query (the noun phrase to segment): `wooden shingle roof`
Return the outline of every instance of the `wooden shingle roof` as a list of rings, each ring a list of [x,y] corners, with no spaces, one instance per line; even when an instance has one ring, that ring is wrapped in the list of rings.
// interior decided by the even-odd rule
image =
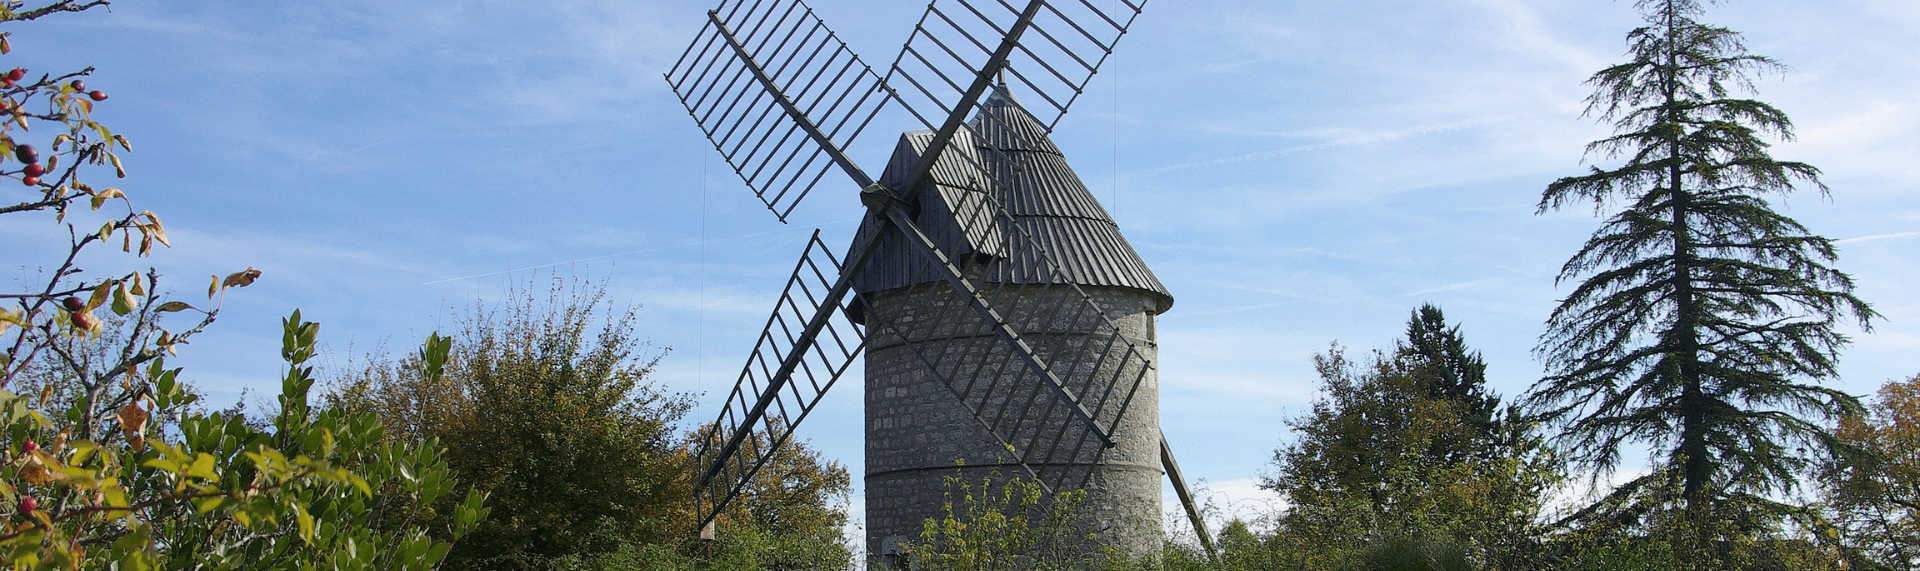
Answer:
[[[930,179],[917,195],[910,214],[926,233],[982,283],[1066,283],[1139,289],[1158,298],[1156,313],[1166,311],[1174,299],[1121,234],[1116,224],[1069,166],[1040,123],[1011,98],[998,90],[987,97],[968,129],[962,129],[935,164]],[[941,274],[896,234],[891,236],[854,283],[857,291],[872,292],[943,280]],[[880,182],[898,190],[932,138],[930,130],[903,133]],[[880,222],[868,214],[854,242],[855,250],[877,233]],[[998,215],[994,202],[1005,208],[1005,216]]]

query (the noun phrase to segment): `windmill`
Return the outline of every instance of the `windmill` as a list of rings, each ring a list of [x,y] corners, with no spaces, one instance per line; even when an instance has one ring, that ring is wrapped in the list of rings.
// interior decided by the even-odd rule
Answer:
[[[933,0],[884,78],[870,69],[801,0],[724,0],[666,78],[710,141],[781,222],[836,168],[850,178],[867,211],[852,245],[838,258],[815,230],[723,409],[696,444],[695,493],[703,530],[735,498],[857,359],[865,353],[868,553],[883,557],[920,532],[922,519],[941,515],[943,477],[997,473],[1027,478],[1047,491],[1087,490],[1079,521],[1108,545],[1139,556],[1159,550],[1159,476],[1165,473],[1209,553],[1209,537],[1158,423],[1155,317],[1173,302],[1047,137],[1139,14],[1143,0],[1042,0]],[[903,134],[878,180],[843,152],[890,102],[900,105],[921,129]]]

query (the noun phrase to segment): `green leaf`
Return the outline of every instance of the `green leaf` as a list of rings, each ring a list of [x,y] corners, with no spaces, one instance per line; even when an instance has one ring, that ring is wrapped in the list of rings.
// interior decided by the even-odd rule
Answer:
[[[148,467],[171,473],[179,473],[180,466],[177,462],[164,458],[153,458],[142,463],[142,466]]]
[[[350,483],[364,495],[371,497],[372,493],[369,485],[365,479],[359,475],[351,472],[346,472],[345,476]]]
[[[310,544],[312,543],[314,534],[314,520],[304,505],[296,502],[292,506],[295,511],[300,535],[303,540]]]
[[[209,513],[218,509],[226,503],[226,497],[211,497],[198,499],[194,502],[198,513],[203,514]]]
[[[215,464],[216,460],[211,454],[201,453],[197,455],[193,464],[188,471],[189,476],[211,481],[220,479],[215,470]]]

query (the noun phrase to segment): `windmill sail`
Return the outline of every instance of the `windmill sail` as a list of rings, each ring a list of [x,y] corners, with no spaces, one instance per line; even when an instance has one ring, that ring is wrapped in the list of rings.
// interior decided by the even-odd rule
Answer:
[[[843,268],[815,232],[716,421],[703,429],[695,444],[694,461],[703,471],[695,481],[696,504],[703,526],[728,504],[789,438],[791,429],[805,419],[866,346],[863,326],[848,321],[842,308],[846,287],[835,287]]]
[[[859,136],[888,100],[880,77],[873,72],[800,0],[727,0],[709,14],[709,22],[665,78],[716,149],[783,223],[795,207],[836,165],[862,185],[870,183],[842,150]]]
[[[968,108],[981,94],[966,95],[976,77],[997,75],[1003,63],[1008,83],[1034,95],[1030,99],[1036,118],[1049,132],[1075,101],[1141,11],[1145,1],[1120,0],[1103,9],[1090,0],[1072,0],[1061,2],[1030,1],[1022,10],[1004,0],[936,0],[931,3],[886,77],[903,104],[926,128],[939,130],[950,115],[969,113]],[[1003,38],[1015,40],[1003,59],[995,62],[995,53]]]

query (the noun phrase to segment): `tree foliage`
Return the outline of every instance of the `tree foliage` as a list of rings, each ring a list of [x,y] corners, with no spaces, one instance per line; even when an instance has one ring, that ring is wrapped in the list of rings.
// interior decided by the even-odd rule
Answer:
[[[137,378],[150,389],[112,415],[112,432],[94,440],[76,437],[91,423],[84,401],[69,406],[64,420],[42,413],[48,391],[35,399],[0,390],[0,425],[5,431],[7,461],[0,465],[0,494],[8,499],[0,545],[10,565],[24,569],[435,569],[458,538],[488,514],[478,493],[451,500],[454,476],[433,447],[385,443],[377,417],[311,409],[307,403],[318,324],[303,321],[297,311],[285,323],[283,354],[288,366],[279,399],[280,410],[269,426],[255,426],[239,416],[198,413],[186,407],[196,399],[157,358]],[[428,526],[413,517],[445,496],[450,510],[443,524]],[[407,522],[382,528],[369,524],[382,519]]]
[[[333,405],[348,410],[369,410],[401,427],[395,436],[444,445],[448,463],[464,473],[471,488],[487,492],[496,515],[453,553],[452,563],[469,568],[543,567],[545,560],[570,553],[612,550],[622,541],[658,542],[675,532],[683,467],[673,451],[672,424],[688,409],[687,396],[668,394],[646,379],[659,357],[638,357],[645,344],[633,338],[633,309],[596,324],[605,291],[571,290],[558,281],[541,299],[531,288],[519,289],[503,307],[492,309],[477,305],[451,340],[446,374],[437,378],[423,374],[422,359],[371,364],[336,391]]]
[[[438,442],[472,488],[487,493],[495,515],[454,550],[449,564],[472,569],[622,568],[673,554],[682,557],[705,549],[685,542],[696,534],[685,436],[675,426],[691,406],[691,395],[672,393],[649,378],[663,353],[650,354],[636,332],[637,309],[608,303],[604,287],[556,278],[545,292],[515,287],[508,302],[492,308],[477,304],[451,339],[446,374],[438,379],[421,374],[422,359],[376,360],[342,378],[329,402],[346,410],[369,410],[397,425],[396,439]],[[850,480],[845,470],[795,441],[759,475],[727,522],[727,545],[756,554],[769,543],[790,545],[769,554],[825,552],[843,566],[849,555],[840,541]]]
[[[1391,354],[1376,353],[1367,363],[1355,363],[1337,346],[1314,359],[1324,384],[1311,413],[1290,422],[1298,439],[1274,454],[1277,473],[1263,479],[1262,487],[1281,493],[1289,506],[1269,544],[1285,561],[1274,564],[1326,568],[1345,566],[1371,552],[1369,546],[1395,537],[1437,549],[1449,545],[1477,545],[1479,559],[1497,562],[1520,556],[1516,542],[1528,536],[1546,491],[1557,479],[1554,461],[1527,424],[1510,412],[1494,417],[1500,401],[1484,389],[1484,361],[1467,350],[1457,328],[1447,328],[1442,313],[1429,304],[1411,317],[1407,337]]]
[[[1829,267],[1835,256],[1833,244],[1771,208],[1767,196],[1783,196],[1802,185],[1827,193],[1814,166],[1771,158],[1766,136],[1791,139],[1791,123],[1780,109],[1735,93],[1751,92],[1754,76],[1781,68],[1774,60],[1747,52],[1738,33],[1697,21],[1702,6],[1695,0],[1640,0],[1647,25],[1627,34],[1632,59],[1592,75],[1588,112],[1614,124],[1616,134],[1588,145],[1588,154],[1625,162],[1552,182],[1541,196],[1540,212],[1591,201],[1601,212],[1617,203],[1620,207],[1563,267],[1558,280],[1579,282],[1552,314],[1537,350],[1551,371],[1525,398],[1531,410],[1562,428],[1560,442],[1571,459],[1604,473],[1618,465],[1620,450],[1634,442],[1652,447],[1661,467],[1627,484],[1616,497],[1627,497],[1644,487],[1668,488],[1659,478],[1673,478],[1678,494],[1648,493],[1639,498],[1668,498],[1696,512],[1695,530],[1710,527],[1707,518],[1740,519],[1736,514],[1709,515],[1715,507],[1769,505],[1768,494],[1791,489],[1813,454],[1831,444],[1822,421],[1859,408],[1852,396],[1817,384],[1834,376],[1837,351],[1848,339],[1835,329],[1844,320],[1867,327],[1875,312],[1853,294],[1849,277]]]
[[[789,437],[768,458],[766,462],[741,488],[737,496],[715,518],[716,531],[723,535],[745,532],[782,540],[795,539],[834,546],[842,562],[852,555],[841,544],[848,515],[846,510],[852,480],[843,465],[823,457],[820,452],[807,446],[807,441]],[[749,449],[764,450],[782,434],[755,430],[742,445]],[[682,452],[693,448],[695,438],[716,438],[719,433],[710,423],[688,433]],[[783,432],[788,428],[776,422],[772,430]]]
[[[1822,468],[1822,494],[1845,543],[1864,569],[1875,565],[1905,571],[1920,568],[1920,375],[1909,379],[1885,384],[1865,414],[1845,417],[1836,425],[1836,437],[1845,445],[1841,452]]]
[[[1023,478],[987,477],[976,483],[956,476],[945,479],[945,517],[926,520],[920,539],[907,547],[902,569],[934,569],[967,571],[1058,570],[1117,567],[1126,562],[1112,554],[1086,549],[1094,535],[1074,523],[1074,513],[1086,496],[1084,490],[1068,491],[1048,496],[1039,485]]]

